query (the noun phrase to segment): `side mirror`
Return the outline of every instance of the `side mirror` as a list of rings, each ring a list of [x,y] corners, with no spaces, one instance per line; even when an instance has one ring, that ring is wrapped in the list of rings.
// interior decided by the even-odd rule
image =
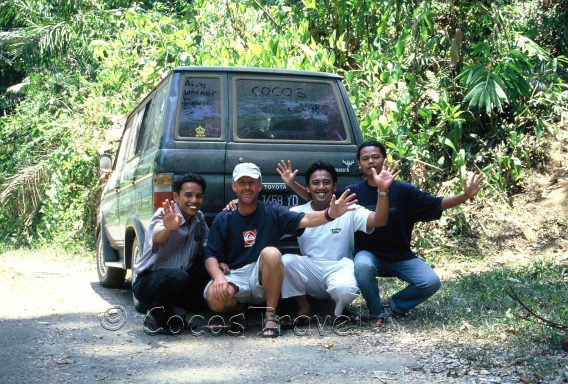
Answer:
[[[101,172],[109,173],[112,172],[112,157],[110,154],[104,153],[99,156],[99,168]]]

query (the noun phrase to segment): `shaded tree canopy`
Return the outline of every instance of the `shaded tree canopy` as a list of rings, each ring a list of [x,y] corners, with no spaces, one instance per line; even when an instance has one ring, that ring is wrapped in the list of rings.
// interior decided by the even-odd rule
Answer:
[[[526,170],[544,165],[547,160],[546,145],[558,129],[567,104],[566,66],[568,3],[553,1],[433,1],[371,0],[338,1],[322,0],[286,1],[280,0],[225,2],[63,0],[56,2],[41,0],[0,0],[0,210],[0,242],[7,244],[27,244],[33,241],[91,241],[100,186],[97,168],[98,153],[117,147],[108,135],[113,127],[169,70],[179,65],[211,65],[252,66],[312,70],[339,73],[343,78],[365,136],[383,141],[393,156],[404,160],[403,178],[437,191],[442,180],[449,180],[452,186],[459,189],[467,168],[483,170],[491,186],[488,193],[513,194],[523,190]]]

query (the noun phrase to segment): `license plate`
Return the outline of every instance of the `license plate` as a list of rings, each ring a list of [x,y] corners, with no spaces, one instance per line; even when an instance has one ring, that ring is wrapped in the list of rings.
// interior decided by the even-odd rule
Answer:
[[[268,202],[277,202],[284,206],[291,207],[295,206],[299,204],[299,200],[298,196],[291,194],[285,195],[287,194],[261,194],[259,197],[260,201]]]
[[[286,189],[285,184],[281,183],[263,183],[263,188],[259,195],[259,200],[269,203],[272,202],[276,202],[282,205],[289,207],[295,206],[299,204],[299,197],[295,194]]]

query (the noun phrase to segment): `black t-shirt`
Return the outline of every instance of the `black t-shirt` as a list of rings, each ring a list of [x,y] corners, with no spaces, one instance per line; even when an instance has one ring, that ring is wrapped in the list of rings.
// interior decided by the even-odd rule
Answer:
[[[412,184],[395,180],[389,190],[389,217],[388,222],[385,226],[377,228],[370,234],[355,232],[355,252],[365,250],[373,253],[378,257],[391,261],[411,259],[416,256],[410,247],[411,238],[414,224],[421,221],[428,221],[439,219],[442,212],[441,205],[442,197],[436,197],[426,192],[420,190]],[[366,179],[361,182],[347,186],[335,192],[339,194],[348,188],[356,194],[359,204],[374,212],[377,199],[377,188],[370,186]]]
[[[268,246],[276,246],[281,237],[286,234],[295,235],[299,224],[305,213],[293,212],[276,202],[268,203],[258,202],[257,208],[253,214],[246,216],[241,215],[238,211],[222,211],[215,218],[210,229],[205,254],[205,258],[215,257],[218,261],[228,264],[231,269],[236,269],[251,263],[256,262],[262,249]]]

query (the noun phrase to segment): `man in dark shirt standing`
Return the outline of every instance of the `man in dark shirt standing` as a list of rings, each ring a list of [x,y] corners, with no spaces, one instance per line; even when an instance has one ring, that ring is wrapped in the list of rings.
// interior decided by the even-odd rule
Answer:
[[[238,207],[236,211],[222,211],[215,217],[210,230],[205,255],[205,266],[212,279],[205,289],[204,296],[211,310],[218,312],[239,310],[243,303],[256,304],[267,302],[262,333],[262,337],[276,337],[280,334],[276,310],[281,294],[283,298],[290,297],[285,279],[281,253],[275,246],[283,234],[295,234],[297,229],[322,225],[353,209],[349,207],[357,201],[347,190],[338,198],[333,197],[329,207],[323,211],[307,213],[292,212],[280,204],[259,202],[258,197],[262,184],[260,168],[252,163],[241,163],[236,166],[233,172],[232,188],[238,198]]]

